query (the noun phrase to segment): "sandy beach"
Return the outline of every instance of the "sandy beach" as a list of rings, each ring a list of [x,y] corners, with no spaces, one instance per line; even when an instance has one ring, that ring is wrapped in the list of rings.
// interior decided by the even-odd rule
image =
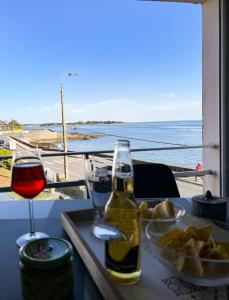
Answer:
[[[23,131],[11,132],[10,136],[23,141],[32,145],[34,145],[43,148],[53,148],[53,149],[57,148],[57,144],[62,142],[63,141],[63,137],[62,133],[60,133],[47,129],[44,129],[40,130]],[[76,133],[67,133],[67,139],[70,140],[86,140],[94,138],[98,138],[102,136],[103,135],[95,134],[84,134],[78,133],[74,132]]]

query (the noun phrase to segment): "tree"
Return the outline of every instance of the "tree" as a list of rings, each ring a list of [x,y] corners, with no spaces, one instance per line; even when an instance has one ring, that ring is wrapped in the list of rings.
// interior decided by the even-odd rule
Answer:
[[[11,131],[12,130],[17,130],[22,128],[22,125],[17,121],[13,119],[8,123],[8,126]]]

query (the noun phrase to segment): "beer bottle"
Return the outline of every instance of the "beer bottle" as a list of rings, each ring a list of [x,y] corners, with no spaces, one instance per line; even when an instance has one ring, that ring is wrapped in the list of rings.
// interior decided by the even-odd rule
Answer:
[[[132,284],[138,281],[141,273],[140,262],[140,215],[138,205],[135,199],[134,193],[133,170],[132,162],[130,154],[130,148],[129,141],[125,140],[118,140],[116,144],[113,163],[112,174],[112,194],[106,205],[105,212],[105,218],[107,223],[112,226],[119,228],[123,232],[123,237],[119,239],[109,240],[105,242],[105,265],[111,279],[117,283],[124,284]]]

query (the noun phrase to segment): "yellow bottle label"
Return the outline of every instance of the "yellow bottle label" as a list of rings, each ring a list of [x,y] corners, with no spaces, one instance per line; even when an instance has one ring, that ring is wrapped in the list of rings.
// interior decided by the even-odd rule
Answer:
[[[115,240],[108,241],[106,247],[107,260],[107,265],[112,266],[112,269],[121,272],[131,272],[135,271],[138,267],[138,263],[140,235],[139,216],[139,211],[137,207],[135,207],[135,203],[128,199],[131,208],[114,208],[112,207],[108,208],[106,216],[109,223],[116,227],[120,229],[125,236],[125,239]]]

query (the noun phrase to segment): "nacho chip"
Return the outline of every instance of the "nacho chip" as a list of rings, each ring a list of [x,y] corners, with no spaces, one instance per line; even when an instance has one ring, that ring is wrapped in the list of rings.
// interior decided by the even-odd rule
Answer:
[[[195,257],[199,257],[199,254],[201,250],[204,245],[204,242],[202,241],[197,241],[192,238],[188,240],[188,243],[187,241],[185,245],[186,253],[187,255]]]
[[[203,246],[200,251],[199,256],[202,258],[207,258],[215,247],[216,247],[216,245],[214,241],[215,240],[210,240],[206,242],[205,242]]]
[[[179,251],[179,253],[173,252],[167,248],[168,249],[163,249],[163,251],[161,253],[162,256],[169,261],[173,263],[173,264],[179,272],[180,271],[184,268],[183,267],[184,263],[186,258],[184,254],[183,256]]]
[[[187,227],[186,227],[185,231],[189,236],[195,240],[197,240],[207,242],[209,239],[212,232],[212,228],[211,225],[208,225],[198,228],[192,225],[191,225]]]
[[[217,245],[216,247],[211,250],[213,251],[210,251],[207,257],[207,258],[216,259],[228,259],[229,257],[228,253],[225,247],[221,245]]]
[[[185,233],[182,229],[176,228],[174,228],[161,235],[161,237],[157,240],[157,244],[160,246],[165,247],[176,250],[181,252],[183,250],[184,244],[188,241],[189,237],[186,232]]]
[[[203,261],[203,266],[205,273],[206,276],[213,277],[215,278],[216,277],[228,276],[229,268],[229,266],[227,260],[224,264],[224,262],[220,263],[212,262],[211,261],[207,262]],[[216,245],[212,250],[206,257],[206,258],[223,260],[224,259],[228,259],[229,257],[228,253],[225,247],[221,245]]]
[[[225,249],[228,255],[229,255],[229,242],[221,241],[215,241],[216,246],[219,245],[223,246]]]
[[[222,260],[225,259],[229,259],[229,242],[219,241],[214,241],[211,236],[212,230],[212,226],[208,225],[198,228],[191,225],[184,229],[174,228],[161,235],[157,242],[158,245],[163,247],[161,254],[162,256],[173,264],[177,270],[191,276],[201,277],[205,276],[209,277],[224,276],[229,273],[229,266],[227,262],[217,263],[211,261],[201,260],[202,258]]]
[[[201,262],[199,258],[199,253],[204,244],[204,242],[202,241],[197,241],[193,239],[189,239],[189,241],[185,244],[186,254],[189,256],[193,257],[193,259],[188,257],[186,257],[182,270],[185,273],[200,277],[203,277],[204,273],[204,271]]]

